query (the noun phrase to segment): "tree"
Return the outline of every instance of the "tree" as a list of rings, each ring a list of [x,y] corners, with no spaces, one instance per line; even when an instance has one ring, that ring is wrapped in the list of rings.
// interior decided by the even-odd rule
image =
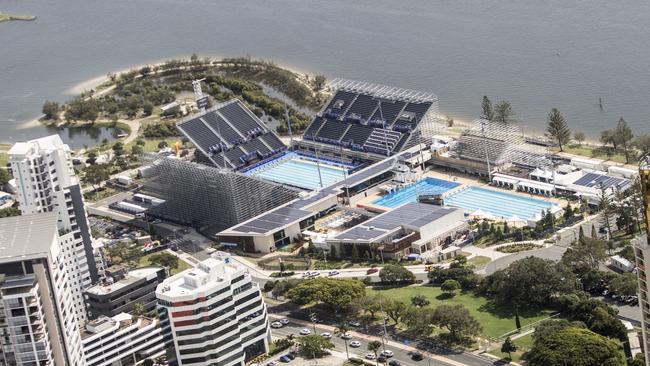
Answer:
[[[639,150],[640,150],[642,156],[650,153],[650,134],[642,134],[644,135],[637,136],[631,144]]]
[[[154,366],[154,361],[150,359],[145,359],[142,364],[144,366]]]
[[[158,143],[158,147],[159,149],[163,149],[168,147],[168,143],[164,140]]]
[[[453,279],[448,279],[441,285],[441,289],[443,292],[451,297],[453,297],[458,289],[460,289],[460,285],[459,282]]]
[[[135,144],[137,145],[132,145],[131,150],[131,154],[137,156],[138,156],[144,153],[144,148],[143,150],[142,146]]]
[[[419,308],[412,306],[406,308],[406,310],[402,317],[403,323],[407,326],[408,332],[420,338],[428,337],[431,333],[434,327],[433,320],[434,309],[430,307]]]
[[[549,319],[541,322],[536,326],[534,332],[532,336],[533,342],[537,342],[546,337],[554,334],[561,330],[571,326],[576,327],[580,327],[585,328],[585,325],[578,322],[571,322],[565,319]]]
[[[517,346],[512,340],[510,337],[507,337],[505,341],[503,343],[501,347],[501,352],[504,353],[508,353],[508,358],[510,359],[512,358],[511,353],[512,352],[516,352],[517,350]]]
[[[400,319],[405,316],[408,309],[408,306],[404,303],[398,300],[391,299],[387,299],[387,301],[383,305],[383,309],[387,316],[397,324],[399,323]]]
[[[462,341],[466,340],[477,335],[482,331],[482,327],[479,322],[475,319],[465,307],[459,304],[457,305],[450,305],[444,304],[435,308],[433,315],[433,323],[442,328],[446,328],[449,332],[453,340]]]
[[[491,294],[498,303],[509,306],[528,307],[547,306],[556,295],[570,292],[578,288],[575,276],[565,264],[535,257],[528,257],[513,262],[508,267],[485,277],[478,291],[485,294]]]
[[[134,316],[139,317],[144,315],[145,313],[145,309],[143,304],[141,303],[135,303],[133,306],[132,312],[131,312]]]
[[[359,298],[365,295],[365,286],[361,281],[329,278],[317,278],[312,280],[302,282],[287,292],[286,295],[291,301],[297,304],[323,303],[335,312],[342,312],[347,310],[353,299]]]
[[[499,101],[494,107],[494,114],[493,121],[502,123],[507,124],[514,122],[514,113],[511,106],[510,102],[506,101]]]
[[[614,213],[614,205],[612,204],[610,192],[605,187],[602,182],[597,192],[597,198],[599,202],[599,211],[602,217],[602,220],[607,229],[607,239],[610,239],[612,234],[611,227],[611,218]]]
[[[179,258],[171,254],[165,252],[162,252],[151,255],[149,258],[149,262],[154,265],[165,267],[169,269],[174,269],[178,268],[179,262]]]
[[[490,99],[487,96],[483,96],[482,105],[482,113],[480,117],[481,118],[486,120],[491,121],[494,119],[494,113]]]
[[[316,334],[305,336],[297,339],[297,342],[300,346],[302,356],[308,359],[319,358],[323,357],[329,354],[328,350],[335,348],[334,344],[328,339]]]
[[[556,140],[561,151],[563,151],[563,146],[569,143],[571,139],[571,132],[564,117],[561,114],[557,108],[553,108],[548,116],[548,121],[547,132],[549,136]]]
[[[597,269],[600,263],[604,261],[607,257],[607,241],[596,238],[583,237],[570,245],[562,257],[562,262],[575,268],[590,268]]]
[[[377,357],[377,353],[380,348],[382,347],[382,343],[379,341],[373,340],[375,341],[370,341],[367,345],[367,349],[371,352],[373,352],[375,356],[376,364],[378,365]]]
[[[8,170],[2,167],[0,167],[0,190],[11,180],[11,176],[8,171]]]
[[[384,283],[390,284],[403,283],[411,283],[415,281],[415,276],[413,273],[403,266],[394,264],[386,264],[379,272],[379,276],[380,280]]]
[[[95,191],[97,190],[99,184],[104,181],[110,179],[110,167],[106,164],[98,164],[94,165],[88,166],[84,172],[84,181],[92,185]]]
[[[43,106],[42,108],[42,112],[45,116],[46,121],[47,120],[58,120],[59,118],[60,107],[59,103],[50,101],[46,101]]]
[[[574,134],[573,138],[580,146],[585,140],[585,136],[584,132],[580,131],[575,131]]]
[[[143,105],[143,114],[146,116],[150,116],[153,112],[154,105],[150,102],[145,102]]]
[[[326,77],[323,75],[316,75],[313,80],[312,83],[313,89],[316,93],[317,92],[321,91],[324,87],[326,82]]]
[[[567,220],[567,222],[573,217],[574,213],[570,203],[567,203],[567,204],[565,207],[563,215],[566,222]]]
[[[577,294],[563,296],[559,302],[560,306],[559,310],[563,312],[566,317],[572,320],[584,323],[588,329],[606,337],[615,338],[624,342],[627,338],[625,327],[617,318],[618,311],[612,307],[600,300],[591,298],[585,293],[579,293]]]
[[[113,145],[112,149],[116,156],[120,156],[123,155],[124,151],[124,145],[122,142],[118,141]]]
[[[599,366],[603,365],[614,366],[622,366],[626,365],[625,360],[620,343],[597,334],[586,329],[568,327],[546,337],[534,343],[531,349],[525,356],[528,365],[533,366],[562,365]]]
[[[411,304],[416,307],[424,307],[429,305],[430,303],[426,296],[420,294],[412,296],[411,299]]]
[[[617,142],[617,144],[623,148],[625,156],[626,163],[630,163],[630,152],[631,142],[634,136],[632,131],[625,120],[621,117],[614,131],[614,138]]]
[[[604,145],[612,144],[614,151],[618,151],[618,139],[617,141],[615,134],[616,136],[615,130],[611,129],[607,129],[609,130],[605,130],[601,131],[601,135],[600,140]]]
[[[335,329],[334,333],[336,334],[334,335],[340,336],[348,333],[350,329],[349,328],[349,327],[344,324],[339,324]],[[348,343],[347,341],[344,342],[346,353],[346,357],[349,361],[349,356]]]
[[[609,289],[616,294],[620,296],[630,296],[636,294],[638,289],[638,283],[637,276],[632,273],[625,273],[623,274],[619,274],[611,281],[609,285]]]
[[[360,312],[367,311],[370,315],[371,319],[375,319],[376,313],[380,311],[381,307],[380,301],[386,301],[382,299],[382,295],[377,294],[373,296],[363,296],[353,300],[351,304],[356,311],[356,312]]]

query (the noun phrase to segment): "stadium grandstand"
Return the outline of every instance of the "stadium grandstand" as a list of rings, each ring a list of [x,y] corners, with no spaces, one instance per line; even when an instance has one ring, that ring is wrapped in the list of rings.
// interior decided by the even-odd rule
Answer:
[[[300,146],[312,150],[329,146],[336,149],[363,153],[367,156],[383,157],[392,155],[418,143],[430,140],[434,134],[438,113],[438,99],[434,94],[364,82],[341,79],[335,79],[328,84],[328,88],[333,91],[333,95],[326,105],[315,117],[304,133]]]
[[[272,131],[238,99],[232,100],[215,106],[206,111],[191,116],[179,123],[177,127],[197,148],[214,166],[235,170],[239,170],[257,162],[270,159],[284,152],[287,148],[273,131]]]

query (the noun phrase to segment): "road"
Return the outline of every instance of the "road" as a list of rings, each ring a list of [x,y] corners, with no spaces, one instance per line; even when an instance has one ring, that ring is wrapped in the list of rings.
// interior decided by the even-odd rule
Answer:
[[[437,351],[435,354],[420,350],[420,352],[424,354],[425,358],[420,361],[413,361],[409,354],[417,349],[413,347],[393,340],[388,340],[385,345],[386,349],[393,351],[395,355],[392,359],[397,359],[403,366],[429,366],[428,357],[431,361],[430,366],[483,366],[499,364],[499,363],[487,358],[469,353],[464,353],[442,350]],[[274,337],[283,337],[293,333],[298,338],[300,330],[305,328],[310,330],[313,335],[314,327],[312,323],[296,319],[289,318],[291,322],[282,328],[278,329],[272,329],[272,333]],[[366,349],[369,341],[376,340],[381,341],[381,337],[375,336],[375,337],[354,331],[350,331],[352,338],[346,342],[354,340],[361,342],[361,347],[357,348],[348,347],[350,357],[358,357],[363,358],[365,354],[370,352]],[[345,353],[344,339],[334,336],[330,339],[335,346],[335,350]],[[323,332],[329,332],[334,335],[334,327],[327,325],[317,323],[315,327],[317,335]],[[269,315],[271,321],[281,319],[285,315],[273,314]]]

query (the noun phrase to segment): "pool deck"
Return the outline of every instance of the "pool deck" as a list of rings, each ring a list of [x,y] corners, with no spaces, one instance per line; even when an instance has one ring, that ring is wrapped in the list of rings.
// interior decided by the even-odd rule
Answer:
[[[468,175],[460,174],[456,172],[442,172],[430,170],[425,173],[417,176],[418,180],[429,177],[460,183],[461,186],[454,188],[453,191],[459,190],[468,185],[479,187],[529,198],[544,200],[564,208],[568,201],[554,197],[549,197],[531,194],[514,190],[504,189],[490,185],[474,177]],[[357,207],[364,208],[374,212],[385,212],[391,209],[371,203],[384,195],[375,192],[374,194],[370,195],[357,203]]]

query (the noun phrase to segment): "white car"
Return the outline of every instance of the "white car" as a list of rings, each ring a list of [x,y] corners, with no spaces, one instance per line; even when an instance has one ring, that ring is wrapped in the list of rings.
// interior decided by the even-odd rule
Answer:
[[[345,340],[348,340],[352,338],[352,335],[349,333],[342,333],[340,337]]]
[[[300,330],[299,334],[305,336],[310,335],[310,333],[311,333],[309,329],[305,328],[304,328]]]
[[[352,320],[354,321],[349,321],[348,324],[353,327],[360,327],[361,325],[362,324],[358,321],[356,321]]]
[[[331,276],[335,276],[341,273],[337,270],[332,270],[328,272],[328,275]]]
[[[266,366],[276,366],[278,365],[278,361],[271,361],[267,363]]]
[[[357,348],[361,346],[361,343],[358,341],[352,341],[349,343],[350,347]]]
[[[376,357],[374,353],[366,353],[364,357],[368,360],[372,360],[376,359]]]
[[[280,322],[280,323],[284,325],[288,325],[290,323],[289,319],[284,318],[278,321]]]
[[[321,333],[321,336],[327,339],[328,339],[332,338],[332,334],[328,332],[325,332]]]
[[[284,327],[282,326],[284,325],[280,322],[276,321],[271,323],[271,327],[276,329]]]
[[[382,355],[387,358],[393,357],[394,355],[393,351],[389,350],[385,350],[381,352],[381,356]]]
[[[320,276],[320,272],[316,271],[312,271],[314,272],[311,272],[309,276],[310,278],[314,278]]]

